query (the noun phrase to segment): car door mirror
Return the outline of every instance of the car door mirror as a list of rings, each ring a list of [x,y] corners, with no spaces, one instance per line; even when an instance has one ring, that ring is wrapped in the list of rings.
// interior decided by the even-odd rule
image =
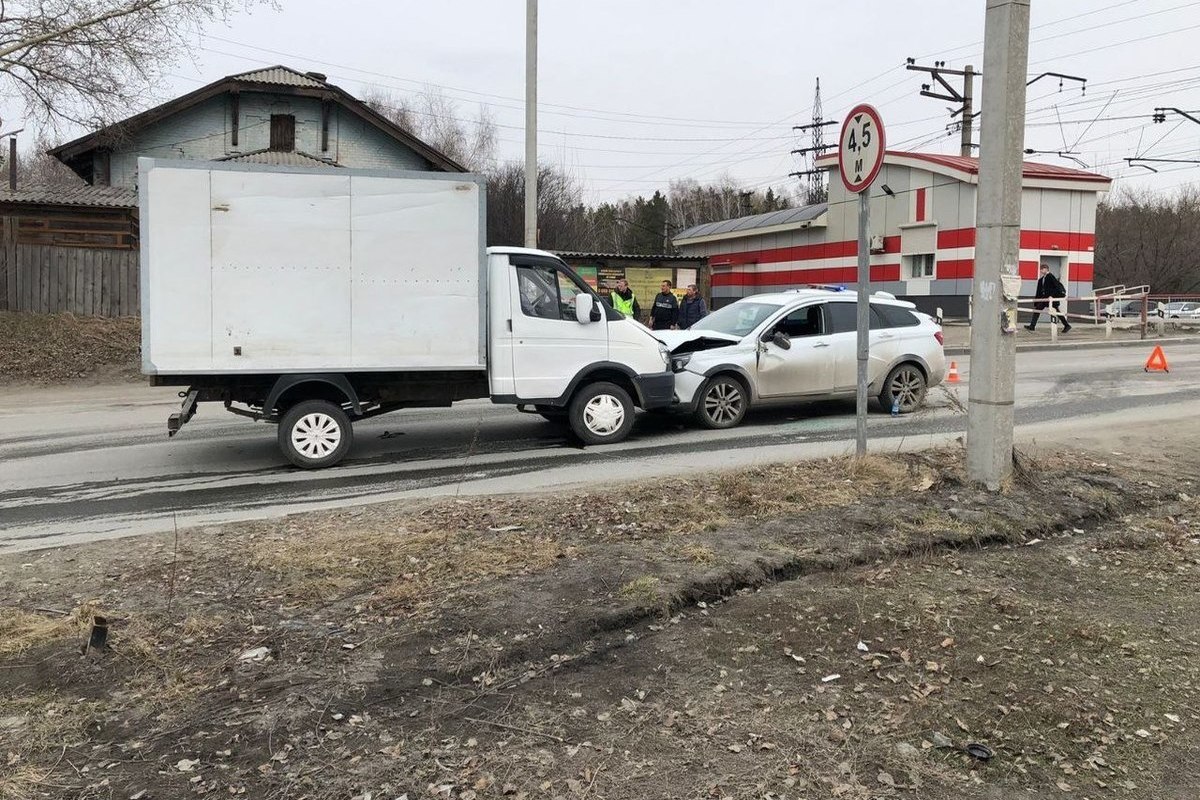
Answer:
[[[771,337],[772,342],[781,349],[786,350],[790,349],[791,345],[791,340],[787,333],[782,331],[776,330]]]
[[[593,311],[599,311],[594,304],[594,298],[589,293],[581,292],[575,296],[575,312],[577,321],[582,324],[600,320],[599,314],[593,314]]]

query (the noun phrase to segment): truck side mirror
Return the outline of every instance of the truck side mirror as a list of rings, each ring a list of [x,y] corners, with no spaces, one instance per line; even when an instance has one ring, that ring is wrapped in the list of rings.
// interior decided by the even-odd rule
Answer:
[[[584,324],[599,320],[599,314],[594,315],[592,311],[600,311],[594,304],[594,300],[593,296],[585,292],[580,292],[575,297],[575,306],[576,318],[579,323]]]

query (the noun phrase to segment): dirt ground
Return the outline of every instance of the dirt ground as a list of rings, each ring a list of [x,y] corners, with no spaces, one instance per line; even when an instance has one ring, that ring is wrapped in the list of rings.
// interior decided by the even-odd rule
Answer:
[[[83,380],[108,381],[136,379],[140,377],[140,318],[112,319],[76,316],[72,314],[37,314],[0,311],[0,368],[0,384],[52,384]]]
[[[268,798],[854,798],[1197,797],[1200,765],[1193,734],[1200,722],[1200,511],[1193,445],[1181,443],[1138,458],[1064,452],[1023,459],[1007,491],[991,495],[965,485],[959,451],[793,464],[601,493],[384,504],[0,558],[0,787],[0,798],[175,798],[198,795]],[[86,647],[97,614],[108,623],[105,647]],[[968,743],[991,749],[986,761],[966,753]]]

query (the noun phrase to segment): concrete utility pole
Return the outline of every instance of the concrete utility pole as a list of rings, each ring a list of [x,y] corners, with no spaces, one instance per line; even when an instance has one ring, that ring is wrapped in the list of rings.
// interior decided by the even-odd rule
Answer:
[[[537,138],[537,15],[538,5],[537,0],[526,0],[527,19],[526,32],[526,107],[525,132],[525,246],[531,248],[538,247]]]
[[[1011,472],[1013,452],[1016,302],[1020,289],[1019,250],[1030,0],[986,0],[983,106],[977,210],[977,241],[972,299],[974,311],[971,340],[971,380],[969,386],[967,450],[968,478],[995,490]]]

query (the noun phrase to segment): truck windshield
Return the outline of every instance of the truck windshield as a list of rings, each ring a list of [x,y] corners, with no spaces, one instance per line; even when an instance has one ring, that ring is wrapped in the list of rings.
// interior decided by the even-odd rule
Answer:
[[[746,336],[772,314],[780,309],[781,305],[755,302],[735,302],[708,315],[692,326],[691,330],[707,330],[737,336]]]

